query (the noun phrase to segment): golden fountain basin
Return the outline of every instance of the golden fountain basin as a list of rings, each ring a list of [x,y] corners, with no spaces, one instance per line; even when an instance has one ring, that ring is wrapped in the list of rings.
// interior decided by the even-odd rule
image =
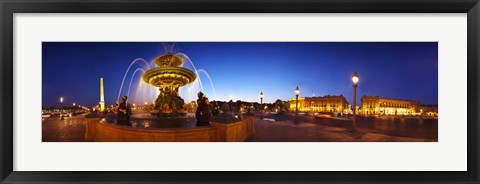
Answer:
[[[152,69],[144,73],[142,77],[142,80],[154,86],[159,87],[165,85],[173,85],[178,87],[186,85],[192,82],[196,79],[196,74],[192,71],[188,69],[182,67],[170,66],[163,66],[165,67],[160,67]]]

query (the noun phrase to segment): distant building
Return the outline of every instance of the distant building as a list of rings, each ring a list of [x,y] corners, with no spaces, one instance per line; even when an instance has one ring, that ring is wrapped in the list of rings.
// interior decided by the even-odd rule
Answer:
[[[438,105],[421,105],[420,108],[420,113],[424,116],[437,117],[438,115]]]
[[[319,97],[306,97],[298,98],[298,108],[299,112],[325,112],[331,113],[335,112],[342,113],[348,111],[348,105],[349,105],[346,99],[343,95],[336,96],[332,96],[328,95],[327,96]],[[291,111],[295,111],[296,105],[296,98],[292,98],[289,103],[289,107]]]
[[[361,99],[361,106],[360,113],[366,115],[418,115],[420,112],[420,104],[418,101],[387,98],[380,97],[376,96],[367,96],[363,95]]]

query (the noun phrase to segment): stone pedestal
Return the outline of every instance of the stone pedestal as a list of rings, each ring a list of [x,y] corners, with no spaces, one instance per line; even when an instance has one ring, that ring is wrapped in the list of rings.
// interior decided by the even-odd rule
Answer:
[[[247,132],[248,136],[252,136],[255,135],[254,121],[255,117],[256,116],[252,116],[244,115],[243,117],[247,127]]]
[[[253,123],[253,119],[249,117],[237,122],[225,124],[226,123],[221,123],[210,121],[210,124],[215,128],[216,132],[216,141],[225,142],[241,142],[245,141],[248,137],[254,134]]]
[[[99,117],[85,117],[85,129],[86,127],[85,136],[85,141],[94,141],[95,137],[96,129],[96,124],[99,123],[99,122],[101,118]]]
[[[102,117],[85,117],[85,124],[86,128],[85,137],[85,141],[108,142],[242,142],[255,133],[253,124],[254,120],[254,116],[246,116],[243,120],[231,123],[226,123],[210,122],[211,126],[191,128],[178,128],[152,129],[138,128],[107,123],[100,118]]]

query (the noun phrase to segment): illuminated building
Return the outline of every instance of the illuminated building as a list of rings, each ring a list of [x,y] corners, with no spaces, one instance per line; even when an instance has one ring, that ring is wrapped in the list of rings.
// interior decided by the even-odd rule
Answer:
[[[363,95],[361,99],[362,106],[360,112],[365,115],[418,115],[420,112],[420,104],[418,101],[406,100],[386,98],[375,96],[367,96]]]
[[[421,105],[420,108],[420,113],[424,116],[437,117],[438,115],[438,106],[436,105]]]
[[[298,100],[298,110],[301,112],[326,112],[330,113],[337,112],[347,112],[348,110],[348,105],[349,105],[346,99],[343,95],[336,96],[332,96],[328,95],[327,96],[319,97],[299,97]],[[290,100],[290,110],[293,111],[295,110],[296,101],[295,97]]]

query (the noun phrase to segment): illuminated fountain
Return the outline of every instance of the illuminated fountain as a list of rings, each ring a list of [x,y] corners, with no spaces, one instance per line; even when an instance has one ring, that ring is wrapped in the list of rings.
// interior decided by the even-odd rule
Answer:
[[[253,116],[246,116],[244,120],[236,122],[231,122],[227,125],[219,122],[211,122],[211,126],[206,126],[198,127],[194,116],[187,115],[187,112],[194,113],[196,108],[196,94],[200,91],[204,91],[200,75],[201,74],[205,75],[210,83],[212,91],[212,96],[216,99],[216,94],[211,77],[203,68],[197,70],[190,58],[185,53],[173,52],[173,45],[168,45],[170,50],[166,53],[158,56],[150,62],[142,58],[138,58],[132,61],[125,72],[118,93],[117,100],[120,98],[125,83],[127,76],[131,75],[128,85],[128,90],[125,95],[129,96],[128,103],[133,105],[130,126],[118,125],[118,118],[113,113],[102,118],[96,116],[86,117],[85,128],[85,141],[112,142],[189,142],[210,141],[208,142],[231,141],[245,141],[249,135],[253,135]],[[135,101],[138,104],[146,104],[143,106],[135,106]],[[150,100],[153,100],[153,104],[149,104]],[[137,88],[131,85],[138,84]],[[152,67],[154,62],[157,67]],[[129,94],[132,88],[133,94]],[[139,67],[134,64],[141,64]],[[183,98],[187,100],[187,104]]]
[[[143,81],[158,88],[160,92],[156,100],[155,99],[154,109],[150,110],[153,115],[161,113],[166,117],[181,115],[181,116],[186,115],[186,111],[184,107],[185,103],[183,99],[179,96],[179,88],[188,84],[194,82],[197,77],[196,73],[184,67],[180,67],[184,62],[183,58],[180,57],[171,53],[167,53],[156,57],[154,60],[155,63],[158,67],[149,70],[145,72],[142,76]]]
[[[136,104],[138,108],[132,111],[132,118],[154,118],[157,116],[161,117],[184,116],[193,117],[196,107],[197,93],[201,91],[208,96],[210,100],[217,100],[214,84],[209,74],[205,69],[197,68],[187,54],[175,50],[175,44],[167,43],[162,43],[164,50],[160,55],[153,59],[148,61],[142,58],[135,58],[126,69],[117,96],[117,101],[120,101],[120,97],[124,95],[128,96],[128,101],[131,105]],[[204,90],[203,84],[210,86]],[[171,78],[171,74],[179,76]]]
[[[147,71],[155,67],[155,60],[153,59],[148,61],[142,58],[136,58],[130,63],[125,72],[117,96],[117,101],[120,101],[121,94],[128,96],[128,102],[132,104],[143,104],[147,105],[155,104],[155,101],[158,97],[160,92],[157,86],[151,85],[147,82],[142,81],[142,75]],[[178,96],[182,97],[186,103],[194,103],[197,99],[197,93],[201,91],[208,96],[210,100],[217,100],[216,92],[211,78],[209,74],[206,70],[199,68],[198,71],[194,64],[187,54],[181,52],[175,47],[176,43],[162,43],[164,52],[162,53],[171,53],[168,55],[174,55],[175,58],[183,59],[184,62],[176,67],[187,68],[196,74],[194,81],[182,87],[178,90]],[[211,88],[204,89],[203,83],[209,85]],[[190,113],[192,108],[189,108]]]

